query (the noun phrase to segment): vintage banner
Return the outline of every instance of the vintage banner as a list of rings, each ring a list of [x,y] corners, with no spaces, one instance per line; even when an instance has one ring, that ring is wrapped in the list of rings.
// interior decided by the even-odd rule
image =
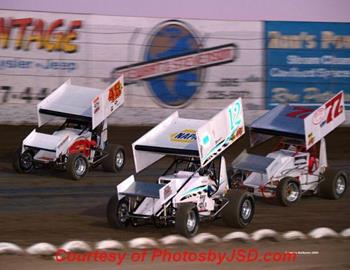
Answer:
[[[193,20],[173,20],[150,18],[17,11],[2,10],[0,18],[0,101],[1,121],[11,122],[12,112],[17,111],[16,121],[35,122],[35,105],[52,91],[70,78],[74,84],[104,89],[120,75],[124,73],[126,92],[122,123],[134,124],[157,123],[177,109],[192,117],[208,118],[229,104],[235,98],[242,97],[246,116],[253,118],[264,109],[268,109],[282,102],[318,106],[337,92],[343,90],[347,109],[349,108],[350,60],[350,24],[344,23],[287,22],[266,22],[264,31],[264,22]]]
[[[263,22],[216,21],[200,20],[171,20],[152,18],[109,16],[17,11],[2,10],[0,14],[0,109],[5,113],[14,106],[20,107],[28,118],[28,111],[53,90],[69,79],[75,84],[104,89],[121,74],[124,74],[126,86],[125,108],[146,108],[164,112],[172,109],[191,110],[200,115],[209,110],[218,110],[228,105],[234,98],[242,97],[246,111],[263,109],[264,104],[262,52],[263,48]]]

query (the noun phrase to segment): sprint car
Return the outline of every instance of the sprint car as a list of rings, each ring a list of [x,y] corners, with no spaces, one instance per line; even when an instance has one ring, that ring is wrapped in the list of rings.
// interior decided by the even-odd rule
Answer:
[[[343,196],[347,188],[348,178],[346,171],[329,168],[327,161],[325,136],[345,121],[344,93],[340,92],[316,110],[288,105],[279,105],[256,120],[249,126],[251,147],[255,146],[268,140],[273,137],[277,136],[281,139],[273,151],[264,156],[248,153],[245,149],[232,163],[232,169],[229,174],[229,180],[231,188],[245,189],[257,196],[267,198],[276,198],[283,206],[290,206],[296,203],[304,193],[318,194],[328,199],[338,199]]]
[[[110,225],[116,228],[124,228],[129,225],[139,225],[150,222],[157,226],[174,225],[178,233],[187,237],[194,235],[198,229],[200,220],[222,217],[225,223],[233,227],[246,227],[253,218],[255,205],[252,195],[247,192],[234,190],[229,191],[225,158],[220,154],[245,133],[241,99],[237,99],[226,108],[208,121],[202,120],[180,118],[177,111],[132,144],[136,171],[139,172],[165,156],[171,156],[175,159],[168,169],[158,178],[156,183],[137,181],[133,175],[117,185],[117,192],[109,201],[107,207],[107,218]]]
[[[63,123],[53,134],[47,134],[39,132],[35,129],[24,139],[22,145],[16,152],[13,162],[14,169],[19,173],[28,173],[32,172],[34,168],[46,166],[54,167],[66,170],[68,177],[78,180],[85,176],[90,167],[94,167],[101,164],[106,171],[117,172],[123,168],[125,159],[125,152],[122,146],[108,143],[107,136],[107,123],[106,119],[118,108],[124,103],[124,88],[123,77],[120,77],[105,90],[79,86],[71,84],[70,80],[67,81],[48,96],[37,105],[38,123],[38,128],[51,121],[60,119]]]

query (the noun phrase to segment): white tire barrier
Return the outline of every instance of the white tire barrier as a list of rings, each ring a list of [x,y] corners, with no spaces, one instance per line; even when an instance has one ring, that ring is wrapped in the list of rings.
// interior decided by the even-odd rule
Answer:
[[[30,255],[49,256],[53,255],[56,253],[57,249],[54,245],[47,243],[39,243],[35,244],[26,249],[26,253],[30,254]]]
[[[341,236],[345,238],[349,238],[350,236],[350,228],[348,228],[344,230],[340,233],[340,237]]]
[[[61,249],[64,249],[65,251],[74,252],[89,252],[92,250],[91,248],[86,242],[78,240],[74,240],[76,241],[72,241],[66,242],[63,246],[62,244]]]
[[[282,233],[282,238],[286,240],[303,240],[307,238],[305,234],[299,231],[289,231],[287,232],[283,234]]]
[[[333,230],[329,228],[325,227],[320,227],[322,228],[317,228],[309,232],[308,236],[311,238],[315,239],[328,238],[332,238],[339,237],[339,235]]]
[[[255,241],[259,241],[267,239],[277,241],[279,240],[279,235],[276,231],[269,229],[260,229],[262,230],[255,231],[255,232],[251,234],[251,239]]]
[[[210,233],[200,233],[192,238],[191,241],[195,244],[200,244],[208,242],[216,242],[216,243],[220,242],[220,238],[215,235],[214,235]]]
[[[129,248],[136,249],[141,249],[154,248],[158,246],[158,243],[153,239],[152,238],[140,237],[141,238],[136,238],[129,241],[128,244]]]
[[[239,232],[233,232],[228,234],[222,238],[223,243],[224,242],[235,241],[248,242],[250,240],[250,236],[247,233],[238,231]]]
[[[169,246],[170,245],[174,245],[189,244],[189,240],[186,238],[182,236],[178,235],[168,235],[170,236],[166,236],[160,239],[159,238],[159,242],[161,243],[161,245]]]
[[[2,242],[1,244],[0,242],[0,255],[12,255],[21,254],[23,253],[23,249],[22,249],[18,246],[15,244],[6,242]]]
[[[96,250],[120,250],[128,248],[136,249],[158,248],[160,243],[161,246],[180,245],[178,244],[189,245],[192,243],[196,244],[215,243],[234,241],[250,242],[253,241],[257,242],[266,239],[277,241],[282,239],[290,241],[295,240],[304,240],[308,238],[314,239],[329,238],[350,238],[350,228],[345,229],[339,233],[336,232],[332,229],[325,227],[321,227],[311,231],[306,235],[299,231],[290,231],[280,234],[273,230],[269,229],[263,229],[255,231],[250,235],[244,232],[239,231],[230,233],[225,236],[221,239],[214,234],[206,233],[201,233],[195,236],[190,240],[179,235],[170,235],[159,239],[159,243],[155,239],[143,237],[133,239],[127,242],[127,245],[115,240],[104,240],[95,243],[94,248]],[[42,256],[53,256],[57,250],[57,247],[49,243],[38,243],[32,245],[25,250],[13,243],[5,242],[0,242],[0,255],[22,255],[24,254]],[[60,248],[72,252],[89,252],[93,250],[86,242],[77,240],[64,243]]]
[[[97,250],[120,250],[124,249],[124,245],[121,242],[113,240],[104,240],[96,243],[95,248]]]

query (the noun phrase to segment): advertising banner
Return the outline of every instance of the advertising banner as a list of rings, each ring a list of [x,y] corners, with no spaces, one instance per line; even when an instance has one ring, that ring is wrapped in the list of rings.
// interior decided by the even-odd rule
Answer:
[[[266,108],[269,109],[279,103],[287,103],[306,106],[319,106],[324,102],[340,91],[344,91],[346,108],[350,109],[350,23],[294,22],[280,22],[273,21],[265,23],[266,65]]]
[[[107,80],[112,80],[123,73],[127,87],[126,94],[126,106],[131,107],[185,109],[195,109],[199,115],[203,110],[214,109],[219,110],[228,105],[232,99],[239,97],[245,97],[247,109],[259,109],[263,108],[262,67],[263,34],[261,22],[212,21],[202,20],[168,20],[153,18],[129,18],[94,16],[89,19],[96,29],[95,31],[113,33],[108,37],[115,38],[119,36],[120,40],[114,39],[116,43],[128,44],[124,47],[110,46],[115,52],[108,51],[100,52],[100,56],[105,55],[106,59],[115,59],[118,54],[120,60],[108,64],[100,62],[99,66],[105,71]],[[101,34],[93,36],[93,41],[106,36]],[[115,34],[122,32],[123,36]],[[113,64],[112,69],[109,64]]]
[[[36,121],[28,117],[33,115],[31,108],[69,78],[73,84],[104,89],[123,73],[125,79],[126,89],[125,106],[123,110],[131,109],[123,114],[131,119],[124,119],[128,123],[143,123],[142,119],[135,117],[135,109],[142,109],[142,117],[152,114],[152,119],[159,115],[159,122],[170,109],[191,110],[191,115],[196,114],[200,116],[209,111],[214,113],[226,106],[235,98],[242,97],[246,110],[258,110],[264,107],[262,76],[263,40],[263,22],[253,22],[194,20],[171,20],[155,18],[108,16],[84,14],[69,14],[2,10],[0,20],[0,107],[3,111],[3,117],[14,108],[20,108],[27,121]]]

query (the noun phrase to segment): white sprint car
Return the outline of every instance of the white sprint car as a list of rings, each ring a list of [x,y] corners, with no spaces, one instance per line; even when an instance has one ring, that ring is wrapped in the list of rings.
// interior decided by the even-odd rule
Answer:
[[[22,145],[17,151],[13,162],[13,166],[16,171],[20,173],[30,173],[36,166],[43,165],[49,165],[66,170],[69,177],[76,180],[82,178],[87,172],[90,167],[94,167],[101,164],[106,171],[116,172],[121,170],[124,165],[125,157],[125,153],[122,146],[108,143],[107,138],[107,117],[124,103],[124,88],[123,77],[120,77],[104,91],[99,89],[72,85],[69,80],[62,85],[43,100],[37,105],[38,123],[39,128],[50,121],[56,118],[60,118],[64,120],[63,125],[52,134],[47,134],[39,132],[35,129],[24,139]]]
[[[276,197],[282,205],[287,206],[295,204],[304,193],[319,194],[328,199],[338,199],[343,196],[347,188],[348,177],[346,172],[342,170],[338,171],[328,167],[326,151],[326,142],[324,137],[338,126],[345,121],[344,93],[340,92],[316,110],[288,105],[279,105],[253,122],[249,128],[250,132],[251,147],[266,141],[275,136],[279,136],[281,140],[274,150],[265,156],[251,154],[244,151],[232,162],[232,171],[229,175],[231,187],[250,191],[256,196],[267,198]]]
[[[117,185],[117,194],[111,197],[107,207],[107,218],[110,225],[117,228],[125,228],[128,224],[137,225],[152,222],[157,226],[164,226],[174,224],[177,232],[187,237],[196,234],[201,219],[212,219],[221,216],[228,225],[234,227],[244,227],[250,223],[253,217],[255,204],[252,195],[247,192],[229,190],[225,160],[221,153],[244,134],[244,123],[241,99],[237,99],[230,105],[208,121],[202,120],[179,118],[177,111],[132,144],[136,171],[139,172],[165,156],[174,156],[174,161],[168,169],[158,178],[156,183],[136,181],[133,175]]]

